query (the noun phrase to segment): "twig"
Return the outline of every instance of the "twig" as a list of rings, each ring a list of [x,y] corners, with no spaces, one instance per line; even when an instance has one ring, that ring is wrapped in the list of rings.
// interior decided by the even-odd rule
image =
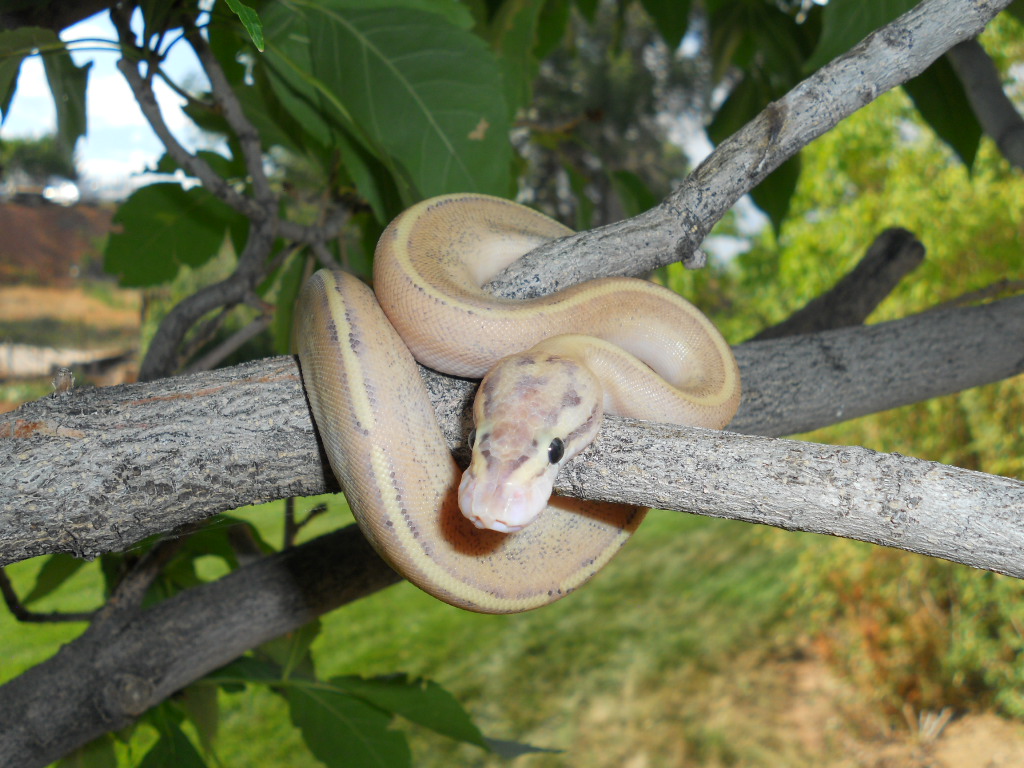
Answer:
[[[151,86],[152,70],[145,79],[140,73],[137,60],[129,59],[129,51],[140,51],[130,27],[129,8],[125,5],[112,8],[111,17],[122,47],[122,56],[116,64],[125,78],[143,114],[171,157],[189,174],[199,179],[207,190],[239,212],[250,218],[262,217],[268,213],[253,201],[238,192],[215,172],[203,159],[188,152],[177,140],[165,122]]]
[[[134,564],[117,585],[104,606],[98,612],[90,631],[95,632],[98,625],[111,621],[123,621],[140,608],[147,592],[161,572],[180,549],[189,535],[203,527],[206,521],[199,521],[182,528],[172,536],[158,541]]]
[[[48,623],[89,621],[96,615],[97,611],[81,612],[53,612],[45,613],[32,611],[24,607],[17,595],[4,568],[0,566],[0,591],[8,608],[13,616],[19,621],[29,623]]]
[[[979,289],[968,292],[949,300],[937,304],[924,310],[924,312],[940,311],[957,307],[967,306],[991,299],[996,299],[1024,291],[1024,280],[1013,280],[1005,278]]]
[[[238,138],[241,151],[252,185],[256,202],[266,215],[273,215],[276,199],[263,168],[263,149],[259,133],[246,116],[218,61],[212,52],[207,42],[192,22],[188,20],[185,37],[195,52],[210,82],[213,97],[227,123]]]
[[[288,497],[285,501],[285,526],[283,540],[283,549],[293,547],[302,528],[327,511],[327,505],[322,503],[316,505],[309,510],[304,518],[298,520],[295,513],[295,497]]]
[[[269,313],[257,318],[235,333],[213,349],[187,366],[182,373],[189,374],[214,368],[243,345],[260,334],[271,325],[273,318]]]

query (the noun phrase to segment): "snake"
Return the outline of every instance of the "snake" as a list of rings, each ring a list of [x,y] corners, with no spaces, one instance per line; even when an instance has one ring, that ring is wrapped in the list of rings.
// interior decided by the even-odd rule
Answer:
[[[496,197],[469,193],[439,196],[419,202],[398,215],[383,231],[374,254],[373,289],[348,272],[321,268],[305,282],[297,299],[293,329],[303,385],[324,452],[362,531],[377,552],[403,577],[445,603],[479,613],[515,613],[544,606],[575,591],[610,561],[638,527],[648,510],[636,506],[551,495],[558,469],[593,442],[604,414],[717,429],[725,427],[737,410],[741,392],[739,372],[730,347],[709,319],[676,292],[643,279],[608,276],[529,300],[500,299],[481,288],[514,261],[542,244],[574,234],[570,228],[524,205]],[[465,472],[458,466],[439,426],[417,364],[454,376],[481,379],[473,405],[472,456]]]

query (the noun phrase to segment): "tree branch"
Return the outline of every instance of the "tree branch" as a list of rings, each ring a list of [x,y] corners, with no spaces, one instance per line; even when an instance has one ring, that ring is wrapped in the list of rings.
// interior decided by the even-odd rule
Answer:
[[[117,620],[97,622],[56,655],[0,687],[0,711],[18,715],[0,718],[0,765],[27,768],[46,765],[105,732],[122,727],[190,682],[238,657],[248,649],[297,628],[324,613],[398,581],[399,577],[376,556],[354,525],[300,546],[257,561],[213,583],[187,590],[144,611],[116,616]]]
[[[318,446],[294,359],[283,356],[211,372],[141,384],[73,392],[66,398],[45,398],[0,416],[0,439],[0,457],[0,565],[44,553],[68,552],[85,557],[126,549],[147,536],[170,531],[228,509],[280,498],[338,490]],[[799,432],[1015,375],[1024,371],[1024,297],[1014,297],[982,306],[931,312],[894,322],[741,345],[736,350],[745,389],[740,411],[728,429],[749,434],[778,435]],[[473,384],[422,369],[444,432],[452,447],[463,448]],[[643,487],[657,479],[632,476],[629,463],[612,453],[603,457],[601,469]],[[661,457],[668,466],[685,459],[694,448],[690,438],[682,439]],[[620,420],[609,418],[602,433],[607,441],[619,440]],[[562,493],[579,496],[582,490],[563,480],[556,487]],[[766,479],[760,495],[778,492]]]
[[[875,31],[852,49],[808,77],[724,142],[662,204],[633,218],[577,234],[545,245],[513,264],[488,285],[500,296],[525,299],[602,276],[644,274],[676,261],[685,261],[738,199],[806,145],[885,92],[918,75],[953,45],[976,36],[1012,0],[925,0],[893,22]]]
[[[912,233],[904,229],[892,228],[884,231],[874,241],[861,261],[829,291],[813,299],[782,322],[763,330],[750,340],[758,341],[857,325],[861,324],[902,279],[924,261],[925,248]]]
[[[988,54],[977,40],[971,39],[956,45],[946,53],[968,96],[972,109],[986,134],[994,140],[1000,152],[1010,163],[1018,168],[1024,168],[1024,120],[1004,91],[999,73]]]
[[[190,175],[199,179],[207,190],[239,212],[251,219],[256,219],[275,214],[274,208],[259,204],[237,191],[225,180],[219,176],[205,160],[189,152],[177,140],[164,120],[150,81],[156,69],[152,67],[144,78],[138,68],[145,51],[138,46],[130,25],[130,14],[135,8],[126,4],[111,9],[111,20],[117,32],[123,55],[116,64],[131,89],[134,97],[150,126],[174,161]]]
[[[19,622],[34,623],[51,623],[88,621],[95,616],[96,611],[84,612],[53,612],[43,613],[32,611],[26,608],[19,598],[4,569],[0,566],[0,592],[9,611]]]

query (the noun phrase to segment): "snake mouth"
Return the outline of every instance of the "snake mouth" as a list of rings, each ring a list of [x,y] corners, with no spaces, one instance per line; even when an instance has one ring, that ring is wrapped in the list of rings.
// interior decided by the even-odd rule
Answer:
[[[486,521],[479,516],[469,518],[476,528],[483,530],[490,530],[505,533],[514,533],[523,529],[526,525],[510,525],[501,520],[492,520]]]
[[[463,475],[459,489],[459,505],[463,515],[478,528],[507,533],[514,533],[521,530],[532,522],[547,505],[552,490],[551,483],[544,478],[535,478],[531,484],[525,485],[520,483],[502,482],[479,478],[469,469]]]

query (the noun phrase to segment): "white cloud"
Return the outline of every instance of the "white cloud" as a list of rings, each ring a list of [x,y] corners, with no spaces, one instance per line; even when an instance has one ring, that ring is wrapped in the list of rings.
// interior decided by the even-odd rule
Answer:
[[[87,93],[87,109],[90,131],[113,127],[144,126],[146,122],[132,95],[127,83],[119,74],[102,72],[99,66],[95,66],[90,76]]]
[[[152,161],[152,153],[142,150],[132,150],[123,157],[89,157],[79,161],[79,169],[83,175],[94,178],[125,177],[140,173],[146,169]]]

